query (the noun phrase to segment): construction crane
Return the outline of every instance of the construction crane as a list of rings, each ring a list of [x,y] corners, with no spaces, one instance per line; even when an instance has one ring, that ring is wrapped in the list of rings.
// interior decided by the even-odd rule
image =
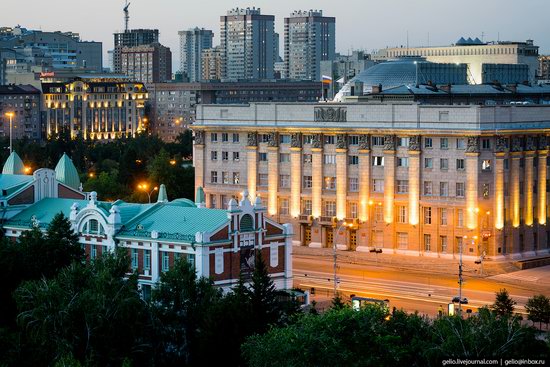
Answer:
[[[123,8],[125,23],[125,29],[126,33],[128,31],[129,19],[129,9],[130,3],[126,0],[125,7]]]

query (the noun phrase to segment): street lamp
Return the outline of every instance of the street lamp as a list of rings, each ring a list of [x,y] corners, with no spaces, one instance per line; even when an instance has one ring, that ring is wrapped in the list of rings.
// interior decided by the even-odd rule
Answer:
[[[158,187],[155,186],[151,191],[147,191],[149,187],[147,183],[143,183],[138,185],[138,189],[145,192],[148,196],[148,201],[150,205],[151,201],[151,197],[152,193],[158,190]]]
[[[12,152],[12,125],[13,121],[12,121],[14,114],[13,112],[7,112],[5,115],[9,117],[9,137],[10,135],[9,149],[10,155]]]

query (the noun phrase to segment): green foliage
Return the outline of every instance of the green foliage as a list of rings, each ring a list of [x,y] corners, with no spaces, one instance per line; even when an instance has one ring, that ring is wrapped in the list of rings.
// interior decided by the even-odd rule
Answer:
[[[129,189],[120,183],[118,171],[114,169],[108,172],[102,172],[95,178],[89,178],[84,185],[84,190],[88,192],[94,191],[98,193],[103,200],[109,200],[113,201],[119,198],[127,196],[129,193]]]
[[[492,310],[498,315],[502,317],[511,317],[514,311],[514,307],[517,302],[510,297],[508,291],[505,289],[501,289],[500,291],[496,292],[495,301],[492,306]]]
[[[541,293],[540,295],[536,295],[531,298],[529,298],[525,306],[525,308],[528,314],[528,319],[534,323],[539,322],[539,328],[541,328],[543,323],[547,324],[550,323],[550,299]]]
[[[331,304],[331,308],[338,310],[346,307],[346,305],[340,295],[337,295],[332,299]]]

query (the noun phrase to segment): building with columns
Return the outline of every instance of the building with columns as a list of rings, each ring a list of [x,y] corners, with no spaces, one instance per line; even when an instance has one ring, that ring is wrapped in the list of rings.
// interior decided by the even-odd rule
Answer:
[[[550,105],[434,105],[409,102],[379,103],[348,102],[344,103],[253,103],[246,105],[201,105],[194,124],[194,158],[196,186],[204,187],[207,207],[220,208],[244,190],[266,202],[268,215],[275,220],[293,223],[294,245],[365,251],[382,248],[385,253],[450,258],[456,257],[461,247],[467,259],[491,258],[495,259],[530,258],[548,255],[550,233],[548,228],[547,181],[550,122]]]

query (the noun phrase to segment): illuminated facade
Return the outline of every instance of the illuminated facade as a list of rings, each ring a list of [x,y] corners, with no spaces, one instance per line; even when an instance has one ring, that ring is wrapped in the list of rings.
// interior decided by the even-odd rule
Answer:
[[[194,156],[196,186],[204,186],[207,206],[221,208],[246,188],[251,195],[259,195],[267,205],[268,214],[276,220],[294,224],[294,245],[367,251],[382,248],[387,253],[453,258],[462,244],[465,257],[477,260],[480,256],[522,258],[547,255],[550,235],[547,226],[547,162],[550,127],[550,107],[538,105],[523,106],[429,105],[410,103],[349,103],[327,104],[255,103],[248,105],[216,106],[207,104],[197,111],[197,119],[193,126],[195,135]]]
[[[78,78],[70,82],[64,83],[43,83],[42,87],[43,91],[44,110],[46,114],[45,129],[46,136],[59,133],[64,130],[69,129],[71,136],[75,137],[80,134],[86,139],[110,140],[124,136],[132,136],[145,128],[145,121],[143,117],[145,103],[148,97],[148,93],[143,84],[120,79],[94,79],[84,80]]]

